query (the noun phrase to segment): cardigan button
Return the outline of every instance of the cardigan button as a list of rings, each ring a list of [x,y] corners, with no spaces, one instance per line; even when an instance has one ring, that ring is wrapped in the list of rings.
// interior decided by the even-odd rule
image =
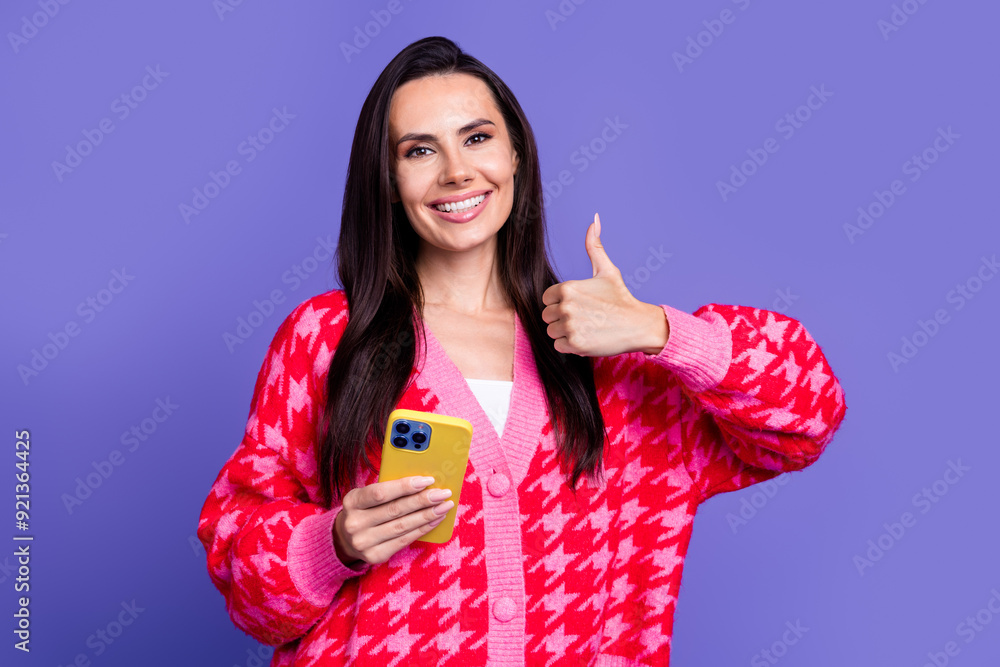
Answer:
[[[496,497],[500,497],[507,493],[510,487],[510,479],[503,473],[494,473],[487,482],[487,487],[490,494]]]
[[[492,605],[493,613],[496,619],[503,622],[509,621],[516,615],[516,604],[510,597],[501,597]]]

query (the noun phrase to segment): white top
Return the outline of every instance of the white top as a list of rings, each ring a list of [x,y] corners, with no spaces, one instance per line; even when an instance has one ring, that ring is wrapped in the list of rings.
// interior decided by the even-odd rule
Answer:
[[[509,381],[466,378],[467,382],[492,423],[498,434],[498,438],[502,436],[508,412],[513,383]]]

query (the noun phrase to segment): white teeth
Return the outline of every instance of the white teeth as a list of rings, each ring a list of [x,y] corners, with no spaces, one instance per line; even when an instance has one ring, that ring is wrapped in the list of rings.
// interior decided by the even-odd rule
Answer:
[[[459,202],[435,205],[435,209],[445,212],[460,212],[471,208],[480,204],[485,198],[487,194],[484,194]]]

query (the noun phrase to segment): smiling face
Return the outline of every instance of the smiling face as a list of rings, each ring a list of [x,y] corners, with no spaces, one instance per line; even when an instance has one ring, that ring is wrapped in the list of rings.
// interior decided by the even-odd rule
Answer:
[[[417,258],[446,253],[483,253],[482,257],[493,257],[497,233],[508,217],[513,206],[514,176],[518,161],[501,114],[487,85],[477,77],[462,72],[444,76],[434,75],[410,81],[399,87],[393,95],[389,115],[389,135],[396,186],[393,202],[401,201],[411,225],[421,240]],[[441,200],[475,207],[440,213],[436,206]]]

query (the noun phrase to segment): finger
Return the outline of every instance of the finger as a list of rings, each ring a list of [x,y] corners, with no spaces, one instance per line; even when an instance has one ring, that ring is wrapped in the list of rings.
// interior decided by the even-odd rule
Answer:
[[[403,535],[446,514],[455,506],[450,489],[427,489],[426,491],[397,498],[374,508],[364,509],[355,509],[345,521],[345,530],[350,523],[351,544],[356,551],[368,553],[375,546]]]
[[[569,345],[566,337],[562,337],[554,340],[554,349],[558,352],[563,354],[567,354],[573,352],[572,348]]]
[[[562,287],[563,283],[557,283],[550,286],[543,292],[542,299],[543,304],[547,306],[556,304],[563,300]]]
[[[576,280],[570,279],[550,286],[546,291],[549,295],[546,305],[557,305],[565,301],[571,297],[571,292],[581,286],[586,281],[580,280]]]
[[[369,546],[362,551],[368,556],[377,558],[379,553],[386,552],[386,559],[401,548],[418,538],[441,523],[453,509],[455,502],[449,499],[430,507],[425,507],[390,521],[378,524],[367,531],[363,536],[359,536],[360,541]]]
[[[359,489],[352,507],[360,509],[368,509],[379,506],[398,498],[416,493],[424,489],[434,481],[433,477],[419,476],[411,476],[393,480],[389,480],[368,485]]]
[[[366,560],[371,563],[380,563],[388,560],[400,550],[428,533],[443,522],[446,516],[439,516],[434,520],[425,523],[403,534],[377,544],[368,549],[366,555]]]
[[[452,494],[451,489],[430,488],[420,492],[414,493],[394,499],[378,507],[367,510],[373,514],[372,524],[376,525],[393,522],[402,518],[408,517],[415,513],[449,501]],[[408,525],[407,530],[414,526]]]
[[[405,502],[413,499],[399,499],[386,505],[386,509],[393,508],[394,514],[386,514],[385,519],[376,523],[373,527],[380,540],[384,541],[402,535],[419,526],[444,515],[455,506],[454,501],[450,498],[434,502],[422,502],[415,507],[408,507]]]
[[[595,213],[595,220],[588,228],[585,243],[586,250],[591,261],[594,277],[601,273],[605,273],[617,268],[606,253],[600,238],[600,222],[598,214]]]
[[[568,336],[568,328],[564,320],[558,320],[558,321],[550,323],[547,328],[547,333],[549,337],[555,340]]]
[[[554,323],[565,318],[565,312],[560,302],[545,307],[542,312],[542,319],[548,324]]]

